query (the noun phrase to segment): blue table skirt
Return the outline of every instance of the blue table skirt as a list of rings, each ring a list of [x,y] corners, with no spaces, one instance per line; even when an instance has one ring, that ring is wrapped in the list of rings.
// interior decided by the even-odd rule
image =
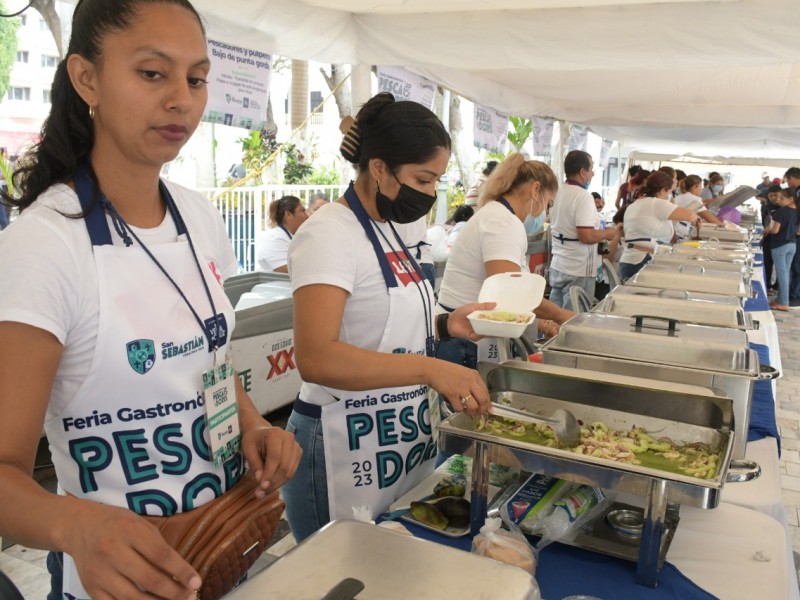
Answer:
[[[700,588],[680,572],[674,565],[666,561],[660,572],[656,589],[635,584],[636,563],[561,544],[554,543],[547,546],[540,554],[535,576],[541,591],[542,597],[548,600],[559,600],[571,595],[584,595],[595,596],[604,600],[713,600],[717,598]],[[401,520],[414,536],[470,552],[472,541],[471,537],[451,538]]]
[[[749,298],[745,301],[744,308],[747,311],[770,311],[769,301],[764,289],[763,283],[758,280],[752,280],[751,283],[753,290],[758,296],[754,298]]]
[[[779,455],[781,449],[780,438],[776,421],[775,404],[773,394],[772,381],[756,381],[754,384],[748,433],[748,442],[756,441],[769,436],[776,438]],[[766,345],[752,343],[748,345],[758,353],[760,364],[769,366],[769,350]]]

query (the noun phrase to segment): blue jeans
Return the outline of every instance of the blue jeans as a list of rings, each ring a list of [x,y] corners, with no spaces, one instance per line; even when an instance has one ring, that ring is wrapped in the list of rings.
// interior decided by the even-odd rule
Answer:
[[[580,276],[570,275],[551,268],[549,272],[549,283],[551,287],[549,300],[560,307],[570,310],[574,310],[571,304],[570,293],[570,289],[576,286],[582,288],[590,298],[594,298],[596,282],[596,276]]]
[[[796,250],[791,266],[791,273],[789,295],[791,300],[795,300],[800,299],[800,237],[796,236],[795,246]]]
[[[305,416],[292,411],[285,430],[293,434],[304,453],[294,477],[285,483],[281,489],[281,495],[286,505],[286,516],[293,535],[298,543],[315,532],[330,521],[322,426],[321,419]]]
[[[451,338],[437,342],[435,353],[435,358],[443,360],[474,369],[477,369],[477,345],[469,340],[458,338]]]
[[[796,243],[788,243],[778,247],[773,247],[772,254],[778,282],[778,292],[776,300],[777,304],[785,305],[789,305],[789,288],[792,262],[796,252]]]
[[[638,272],[651,260],[651,256],[647,255],[641,262],[636,264],[626,263],[620,262],[620,276],[623,282],[623,283]]]
[[[49,552],[47,556],[46,565],[50,574],[51,582],[51,589],[47,596],[47,600],[62,600],[63,576],[63,553],[59,552]]]

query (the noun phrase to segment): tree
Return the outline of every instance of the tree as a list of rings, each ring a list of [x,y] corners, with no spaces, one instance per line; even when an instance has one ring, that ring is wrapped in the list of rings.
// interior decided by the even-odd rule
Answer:
[[[19,18],[0,18],[0,99],[4,98],[9,86],[11,69],[16,57],[17,47],[17,32],[20,22]],[[4,2],[0,1],[0,12],[5,13],[6,11]]]
[[[533,131],[533,120],[520,117],[509,116],[509,121],[510,127],[507,133],[508,140],[517,152],[522,152],[524,145],[530,137]]]
[[[61,23],[58,12],[55,5],[55,0],[31,0],[30,5],[39,12],[50,30],[56,44],[60,59],[64,59],[64,52]]]
[[[349,83],[346,83],[338,88],[334,94],[334,99],[336,103],[340,119],[352,115],[352,95]],[[344,64],[330,64],[330,76],[324,67],[319,68],[331,92],[348,76],[347,70]]]

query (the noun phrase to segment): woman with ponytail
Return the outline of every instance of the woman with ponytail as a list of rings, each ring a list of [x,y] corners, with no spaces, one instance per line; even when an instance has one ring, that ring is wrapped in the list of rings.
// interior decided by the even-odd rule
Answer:
[[[199,575],[142,515],[170,516],[205,505],[231,488],[242,476],[246,462],[260,484],[257,498],[278,487],[294,473],[301,452],[292,436],[264,421],[234,375],[219,383],[234,417],[222,421],[242,434],[225,438],[221,448],[206,426],[205,382],[235,371],[225,358],[235,317],[221,282],[238,268],[220,215],[203,196],[158,178],[163,165],[176,157],[197,126],[206,105],[209,61],[202,20],[187,0],[80,0],[75,8],[67,56],[58,67],[52,89],[52,108],[38,143],[13,176],[19,196],[5,198],[22,213],[0,238],[0,266],[6,281],[0,288],[0,521],[0,534],[30,547],[50,550],[51,598],[194,598],[202,583]],[[60,494],[49,493],[30,477],[43,426],[49,442]]]
[[[476,301],[484,281],[488,277],[499,273],[529,271],[527,261],[528,235],[542,229],[547,207],[552,203],[558,188],[557,179],[550,167],[540,161],[528,160],[520,153],[512,153],[495,168],[482,187],[478,210],[473,218],[468,221],[455,243],[448,259],[438,297],[437,312],[445,313],[462,304]],[[494,340],[488,339],[478,344],[466,339],[454,339],[438,344],[437,357],[475,368],[478,360],[497,359],[497,354],[489,349]],[[574,315],[573,311],[565,310],[545,299],[534,311],[544,325],[543,330],[548,336],[557,333],[558,325]]]
[[[477,339],[465,316],[479,307],[490,308],[495,304],[467,305],[433,323],[433,291],[407,244],[408,227],[427,214],[435,200],[436,184],[447,168],[452,143],[443,125],[431,111],[412,101],[395,101],[391,94],[381,93],[366,102],[355,119],[343,121],[342,156],[357,167],[358,176],[341,198],[321,208],[292,238],[288,261],[294,297],[295,360],[304,382],[286,428],[294,433],[305,452],[296,476],[282,491],[287,504],[287,519],[298,542],[335,518],[353,518],[353,507],[368,506],[374,518],[433,471],[436,447],[430,426],[428,391],[432,387],[456,410],[475,416],[486,412],[490,405],[488,391],[477,372],[433,358],[435,339],[452,336]]]
[[[285,196],[270,203],[269,210],[270,229],[264,236],[261,243],[257,260],[258,270],[270,272],[288,272],[287,259],[289,243],[296,232],[309,216],[300,199],[294,196]]]

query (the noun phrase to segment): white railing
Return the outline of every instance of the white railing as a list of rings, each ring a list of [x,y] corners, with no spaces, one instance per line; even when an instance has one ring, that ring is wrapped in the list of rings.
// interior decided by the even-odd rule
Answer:
[[[244,186],[232,189],[222,188],[202,188],[197,191],[210,198],[221,214],[226,225],[241,272],[249,272],[254,270],[256,266],[255,260],[261,237],[269,228],[268,211],[269,203],[286,195],[292,195],[301,199],[306,206],[310,197],[317,192],[323,193],[332,201],[340,197],[346,189],[347,185],[300,185],[283,184],[252,187]]]

